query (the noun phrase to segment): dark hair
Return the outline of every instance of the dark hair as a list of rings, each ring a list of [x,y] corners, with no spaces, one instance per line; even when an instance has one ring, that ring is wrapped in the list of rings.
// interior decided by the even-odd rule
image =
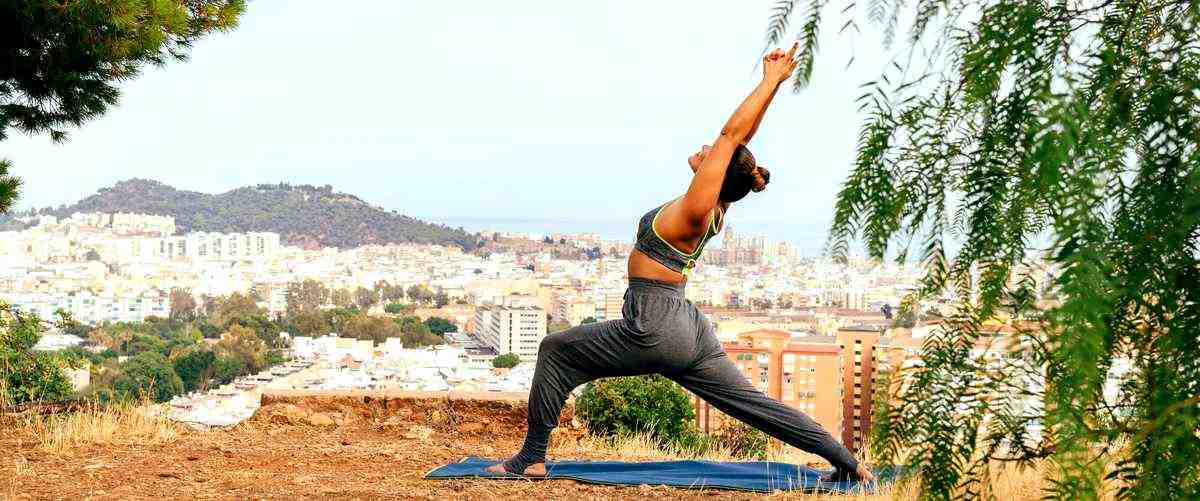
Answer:
[[[764,191],[770,180],[770,172],[765,168],[757,166],[755,158],[744,145],[738,145],[729,163],[719,197],[720,202],[731,203],[736,202],[748,195],[750,191],[759,192]]]

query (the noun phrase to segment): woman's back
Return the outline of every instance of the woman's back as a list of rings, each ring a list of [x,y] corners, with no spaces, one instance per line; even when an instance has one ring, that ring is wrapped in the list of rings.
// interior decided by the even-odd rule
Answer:
[[[690,241],[671,240],[670,233],[662,231],[664,219],[672,216],[670,209],[679,198],[649,211],[639,221],[634,249],[629,260],[629,277],[646,278],[667,281],[673,283],[682,283],[690,274],[706,245],[722,229],[724,210],[719,206],[712,211],[702,234]]]

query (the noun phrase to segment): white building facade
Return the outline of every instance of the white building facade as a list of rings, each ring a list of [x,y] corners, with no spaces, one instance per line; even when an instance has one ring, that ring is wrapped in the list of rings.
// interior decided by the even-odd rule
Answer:
[[[500,354],[513,353],[519,356],[522,361],[532,362],[536,360],[540,343],[547,333],[547,320],[545,310],[534,305],[534,299],[524,296],[509,296],[499,305],[483,305],[476,309],[476,321],[477,335],[484,344],[493,348]]]

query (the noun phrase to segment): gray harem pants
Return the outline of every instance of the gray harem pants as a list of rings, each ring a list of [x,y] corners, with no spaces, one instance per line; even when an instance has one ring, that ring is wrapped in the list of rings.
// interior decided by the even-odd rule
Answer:
[[[707,319],[684,295],[684,286],[632,277],[625,295],[622,319],[582,325],[545,337],[541,343],[528,402],[528,431],[521,451],[504,463],[505,471],[522,474],[528,465],[544,461],[551,431],[557,426],[561,409],[569,393],[579,385],[599,378],[659,373],[671,379],[725,413],[801,450],[823,457],[842,473],[854,472],[859,464],[851,453],[810,417],[767,396],[753,387],[724,351]]]

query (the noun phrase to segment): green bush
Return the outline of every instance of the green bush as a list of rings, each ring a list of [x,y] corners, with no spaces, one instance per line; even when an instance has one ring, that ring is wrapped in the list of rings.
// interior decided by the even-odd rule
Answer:
[[[187,393],[201,388],[212,375],[216,356],[211,350],[203,349],[196,349],[176,358],[173,362],[174,369],[181,379]]]
[[[227,384],[231,382],[235,379],[247,373],[247,368],[244,362],[240,358],[220,356],[213,362],[213,378],[220,384]]]
[[[585,422],[590,433],[600,436],[611,437],[646,433],[661,444],[674,446],[683,449],[695,449],[703,446],[704,438],[693,426],[694,411],[690,397],[679,385],[660,375],[600,379],[587,385],[575,404],[576,414]]]
[[[415,305],[396,303],[389,303],[384,306],[384,310],[386,313],[404,315],[411,314],[415,309]]]
[[[264,358],[266,367],[273,367],[282,364],[288,360],[280,353],[276,351],[269,351]]]
[[[447,333],[457,332],[458,328],[455,324],[446,319],[438,317],[430,317],[424,322],[431,332],[439,335],[443,335]]]
[[[164,402],[184,392],[184,383],[169,361],[159,353],[151,351],[146,351],[132,357],[120,366],[120,373],[113,382],[113,390],[121,399],[132,400],[147,397],[157,402]]]
[[[497,368],[510,368],[514,367],[520,363],[519,357],[513,353],[507,353],[495,357],[492,362],[493,366]]]

